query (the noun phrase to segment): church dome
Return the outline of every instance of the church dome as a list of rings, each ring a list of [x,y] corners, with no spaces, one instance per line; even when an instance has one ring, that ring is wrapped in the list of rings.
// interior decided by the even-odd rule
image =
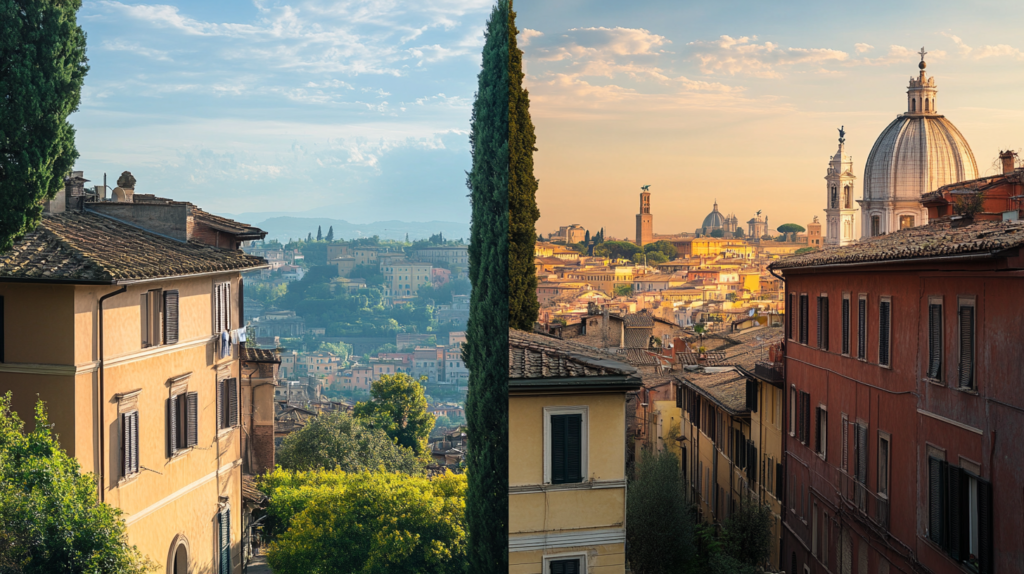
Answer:
[[[703,221],[702,228],[709,230],[725,227],[725,219],[721,213],[718,210],[717,202],[715,202],[712,212],[707,215]]]
[[[900,115],[885,128],[876,141],[867,159],[863,189],[865,200],[919,200],[922,194],[931,192],[944,185],[977,178],[978,171],[974,155],[964,137],[950,121],[937,113],[937,85],[934,77],[926,77],[924,58],[925,52],[922,47],[919,78],[911,77],[907,92],[907,112]]]

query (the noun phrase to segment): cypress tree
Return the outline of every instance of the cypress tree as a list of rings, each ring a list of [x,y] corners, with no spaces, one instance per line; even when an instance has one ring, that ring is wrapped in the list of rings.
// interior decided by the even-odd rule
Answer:
[[[56,2],[44,0],[27,0],[16,2],[0,2],[0,254],[10,249],[14,240],[34,228],[44,213],[41,201],[53,199],[64,185],[64,181],[79,155],[74,144],[75,130],[66,118],[78,109],[82,85],[88,69],[86,54],[86,33],[77,25],[76,14],[81,4],[80,0]]]
[[[326,239],[328,242],[333,241],[334,237],[333,228],[333,226],[330,226],[329,229]]]
[[[536,199],[538,184],[533,172],[533,153],[536,149],[536,137],[529,111],[529,94],[523,87],[522,51],[518,49],[516,40],[515,13],[509,0],[508,40],[509,44],[509,152],[510,156],[509,205],[509,257],[510,327],[531,332],[538,316],[537,279],[534,264],[535,226],[540,214]]]
[[[481,72],[478,76],[478,87],[472,113],[470,139],[473,163],[467,178],[471,202],[471,239],[469,247],[469,274],[472,287],[470,313],[463,355],[470,373],[466,406],[468,434],[473,437],[474,445],[468,452],[468,489],[466,507],[469,572],[505,572],[508,568],[508,443],[507,365],[509,313],[509,145],[509,0],[499,0],[490,15],[485,33]]]
[[[321,226],[318,226],[318,231],[316,240],[319,241],[323,240],[322,230]]]

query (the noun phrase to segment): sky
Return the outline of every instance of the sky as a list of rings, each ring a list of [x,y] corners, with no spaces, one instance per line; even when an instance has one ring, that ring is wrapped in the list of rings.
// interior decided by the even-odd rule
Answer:
[[[276,2],[268,0],[173,1],[159,4],[122,0],[86,0],[77,18],[87,35],[90,70],[86,78],[79,110],[69,118],[77,131],[76,142],[80,157],[75,168],[94,184],[102,183],[104,172],[111,187],[122,171],[129,170],[137,178],[136,192],[190,201],[217,214],[315,215],[362,223],[384,220],[468,222],[470,212],[464,175],[471,165],[468,132],[486,21],[491,8],[490,0],[369,0]]]
[[[694,232],[717,200],[722,213],[735,213],[742,224],[762,209],[772,228],[789,221],[805,226],[816,215],[822,217],[826,199],[825,177],[830,157],[837,151],[838,127],[846,126],[846,152],[853,157],[859,199],[865,161],[878,134],[905,108],[907,81],[918,73],[919,49],[926,48],[927,73],[938,81],[937,110],[955,124],[973,148],[980,174],[995,174],[992,164],[999,150],[1024,148],[1024,37],[1020,28],[1020,2],[709,2],[578,0],[516,0],[517,24],[537,138],[534,173],[540,182],[538,231],[547,234],[573,222],[594,230],[604,227],[608,236],[633,238],[641,185],[650,185],[655,234]]]

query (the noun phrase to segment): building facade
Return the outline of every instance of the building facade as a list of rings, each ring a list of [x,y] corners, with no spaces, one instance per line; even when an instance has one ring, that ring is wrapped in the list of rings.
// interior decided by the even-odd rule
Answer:
[[[847,245],[857,240],[859,236],[856,223],[856,208],[854,204],[855,182],[856,178],[853,172],[853,165],[852,158],[845,153],[845,133],[841,128],[838,149],[832,158],[825,177],[826,183],[826,226],[825,243],[830,246]]]

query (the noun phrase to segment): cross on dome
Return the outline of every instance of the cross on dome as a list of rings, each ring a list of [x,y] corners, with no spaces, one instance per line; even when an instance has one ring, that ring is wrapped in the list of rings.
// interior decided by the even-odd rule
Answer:
[[[922,62],[924,61],[924,57],[927,53],[924,48],[925,47],[922,47],[920,52],[917,53],[921,56],[921,60]]]

